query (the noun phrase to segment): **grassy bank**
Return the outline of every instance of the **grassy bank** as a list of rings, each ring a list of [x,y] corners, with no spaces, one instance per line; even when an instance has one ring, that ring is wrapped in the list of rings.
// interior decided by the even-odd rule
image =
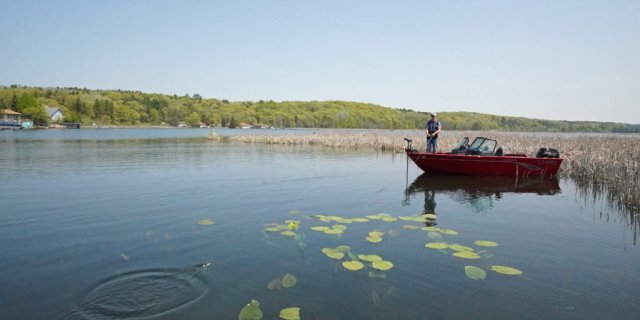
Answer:
[[[636,213],[640,212],[640,135],[590,134],[564,134],[534,133],[449,131],[443,134],[439,143],[439,150],[448,151],[455,147],[458,141],[464,137],[484,136],[494,138],[509,153],[522,153],[534,156],[538,149],[542,147],[554,148],[560,151],[561,156],[564,160],[560,172],[560,176],[573,178],[585,192],[604,194],[612,205],[631,211],[631,219],[639,219]],[[424,151],[426,145],[423,130],[374,130],[368,131],[352,130],[326,130],[305,134],[288,134],[274,135],[252,130],[245,132],[239,131],[239,134],[224,138],[232,142],[271,144],[319,146],[341,149],[386,151],[391,152],[403,152],[406,145],[403,138],[407,137],[413,140],[413,148]],[[216,140],[222,139],[214,134],[209,139]]]

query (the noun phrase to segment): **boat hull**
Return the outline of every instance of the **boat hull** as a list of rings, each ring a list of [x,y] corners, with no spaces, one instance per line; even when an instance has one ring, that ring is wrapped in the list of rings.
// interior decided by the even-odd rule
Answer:
[[[561,158],[548,158],[528,157],[524,155],[510,155],[500,156],[478,155],[451,154],[445,153],[430,153],[407,150],[406,152],[413,162],[426,173],[443,174],[471,175],[478,176],[551,176],[556,175],[560,167],[562,160]]]

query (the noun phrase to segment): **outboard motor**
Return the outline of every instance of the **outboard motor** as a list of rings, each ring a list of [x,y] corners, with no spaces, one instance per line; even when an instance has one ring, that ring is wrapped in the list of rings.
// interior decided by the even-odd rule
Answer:
[[[536,155],[536,157],[541,158],[559,158],[560,156],[559,152],[555,149],[551,148],[540,148]]]

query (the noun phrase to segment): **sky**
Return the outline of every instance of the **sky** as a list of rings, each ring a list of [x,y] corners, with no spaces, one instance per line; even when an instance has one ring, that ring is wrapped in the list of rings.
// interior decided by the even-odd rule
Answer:
[[[465,111],[540,119],[640,123],[640,1],[600,0],[459,1],[293,0],[169,1],[121,0],[99,1],[61,1],[0,0],[0,86],[14,84],[45,87],[79,87],[93,89],[120,89],[173,95],[198,94],[203,97],[241,101],[273,100],[278,101],[346,100],[421,111]]]

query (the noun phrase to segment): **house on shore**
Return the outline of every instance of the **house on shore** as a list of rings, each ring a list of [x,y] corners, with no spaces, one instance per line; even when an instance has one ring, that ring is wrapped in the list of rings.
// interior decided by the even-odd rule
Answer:
[[[50,118],[51,122],[59,123],[64,119],[64,115],[63,110],[57,107],[53,107],[45,106],[45,109]]]
[[[3,109],[2,112],[2,117],[0,120],[0,129],[22,129],[21,114],[21,113],[8,109]]]

